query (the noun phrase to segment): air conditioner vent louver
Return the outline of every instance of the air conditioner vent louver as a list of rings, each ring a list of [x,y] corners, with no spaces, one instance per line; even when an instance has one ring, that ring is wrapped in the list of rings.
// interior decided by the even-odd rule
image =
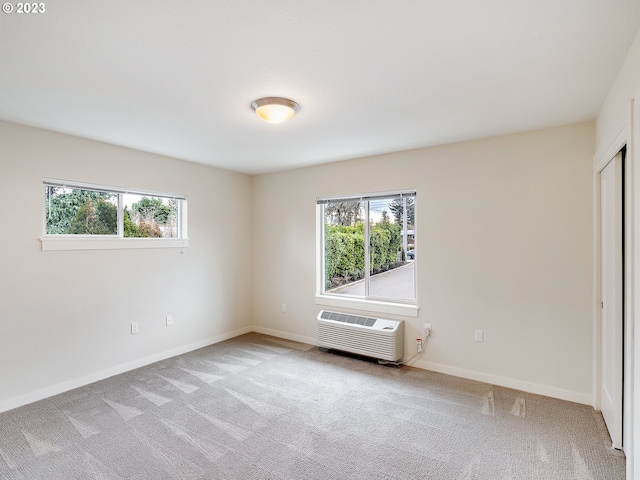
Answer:
[[[363,325],[369,327],[373,327],[377,319],[373,318],[351,315],[327,311],[321,311],[321,319],[332,320],[345,323]]]
[[[335,349],[386,360],[397,361],[404,356],[404,345],[403,322],[399,321],[374,318],[322,310],[317,317],[318,339],[318,347]]]

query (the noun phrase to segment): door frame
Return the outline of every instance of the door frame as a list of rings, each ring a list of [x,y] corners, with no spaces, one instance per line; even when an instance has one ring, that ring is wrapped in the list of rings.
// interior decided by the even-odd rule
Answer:
[[[635,258],[635,239],[640,239],[640,219],[636,221],[636,212],[640,215],[640,208],[634,208],[634,197],[640,197],[634,194],[634,185],[640,185],[640,149],[634,147],[640,143],[640,102],[632,99],[629,105],[628,122],[605,151],[594,156],[593,194],[593,243],[594,247],[593,262],[593,378],[592,387],[593,407],[599,411],[601,404],[600,394],[601,378],[601,335],[600,324],[602,311],[600,307],[601,285],[600,203],[600,174],[604,167],[626,146],[626,152],[622,180],[624,193],[623,204],[624,217],[623,286],[623,327],[624,331],[623,386],[623,450],[627,457],[627,478],[633,478],[635,458],[640,458],[640,441],[634,443],[634,438],[640,438],[640,407],[634,409],[633,398],[640,398],[640,351],[636,353],[636,346],[640,347],[640,329],[634,328],[636,298],[640,303],[640,293],[634,292],[634,283],[640,284],[640,259]],[[640,100],[640,89],[635,97]]]

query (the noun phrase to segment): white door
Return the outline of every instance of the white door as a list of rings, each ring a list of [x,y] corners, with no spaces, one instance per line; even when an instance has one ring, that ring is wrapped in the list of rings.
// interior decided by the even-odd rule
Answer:
[[[623,364],[623,240],[622,205],[622,155],[618,154],[601,172],[601,334],[601,365],[600,400],[602,413],[613,443],[613,448],[622,449]]]

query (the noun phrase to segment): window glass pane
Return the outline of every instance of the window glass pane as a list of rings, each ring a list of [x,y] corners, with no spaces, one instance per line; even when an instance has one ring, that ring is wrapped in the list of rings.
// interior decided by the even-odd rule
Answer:
[[[45,196],[46,234],[83,235],[117,235],[117,213],[118,195],[109,192],[45,185]]]
[[[339,201],[330,202],[323,205],[324,234],[323,242],[324,254],[324,288],[323,293],[391,301],[415,302],[414,237],[415,197],[406,197],[400,198],[373,198],[369,200]]]
[[[169,238],[178,238],[178,201],[174,199],[144,195],[124,194],[124,237]]]
[[[365,202],[354,201],[352,202],[338,202],[326,204],[324,210],[325,292],[335,294],[357,296],[364,296],[365,249],[364,234]]]
[[[413,300],[415,296],[414,281],[415,277],[413,260],[407,261],[408,236],[405,232],[404,218],[406,205],[406,199],[378,199],[369,201],[369,250],[370,262],[369,296],[383,299],[398,300]]]

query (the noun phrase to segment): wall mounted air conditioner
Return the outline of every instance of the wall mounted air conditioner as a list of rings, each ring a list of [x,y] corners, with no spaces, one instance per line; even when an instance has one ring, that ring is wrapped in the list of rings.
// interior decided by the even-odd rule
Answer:
[[[380,359],[392,361],[399,361],[404,355],[404,342],[403,321],[399,321],[360,316],[351,314],[321,310],[317,317],[318,346],[323,348],[340,350]]]

